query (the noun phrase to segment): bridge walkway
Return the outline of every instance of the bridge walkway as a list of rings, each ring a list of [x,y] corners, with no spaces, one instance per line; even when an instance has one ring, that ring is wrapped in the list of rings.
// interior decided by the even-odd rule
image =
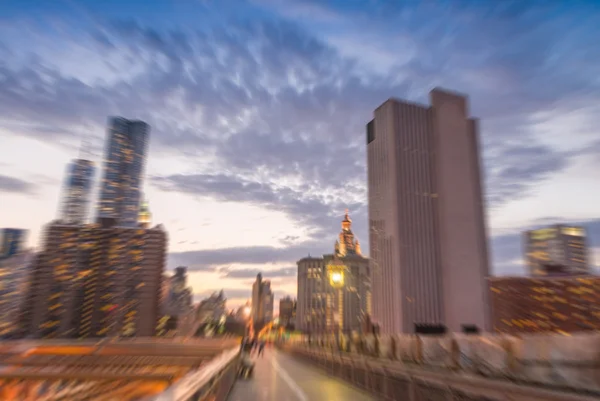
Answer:
[[[271,347],[266,348],[262,357],[254,356],[255,366],[253,377],[247,380],[238,379],[227,401],[366,401],[374,401],[378,399],[338,379],[329,376],[315,368],[299,361],[290,356]]]

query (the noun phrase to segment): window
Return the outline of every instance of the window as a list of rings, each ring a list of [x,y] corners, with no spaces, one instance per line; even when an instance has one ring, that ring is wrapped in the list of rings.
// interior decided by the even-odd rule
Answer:
[[[374,120],[372,120],[367,124],[366,128],[367,132],[367,144],[371,143],[375,138],[375,125]]]

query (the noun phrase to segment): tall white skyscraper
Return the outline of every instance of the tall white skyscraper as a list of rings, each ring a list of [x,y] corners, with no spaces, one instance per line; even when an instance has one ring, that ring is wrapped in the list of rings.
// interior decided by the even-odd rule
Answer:
[[[466,97],[435,88],[430,94],[431,105],[421,105],[393,99],[388,100],[375,110],[373,120],[367,124],[368,184],[370,241],[373,281],[373,317],[383,333],[410,333],[415,331],[417,325],[445,325],[449,331],[461,331],[464,325],[474,325],[481,329],[489,329],[489,310],[487,288],[485,279],[488,275],[488,257],[478,142],[478,121],[469,117]]]

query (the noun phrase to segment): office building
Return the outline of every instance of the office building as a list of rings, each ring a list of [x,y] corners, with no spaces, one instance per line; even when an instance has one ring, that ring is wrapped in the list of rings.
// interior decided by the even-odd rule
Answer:
[[[346,211],[338,241],[336,241],[333,254],[327,254],[320,257],[307,257],[297,261],[298,271],[298,282],[296,319],[295,324],[296,328],[305,332],[316,333],[331,333],[341,331],[345,333],[361,332],[365,321],[371,313],[371,277],[369,263],[369,259],[362,256],[360,246],[351,229],[351,219]]]
[[[4,228],[0,230],[0,260],[11,257],[16,255],[23,250],[24,245],[26,241],[27,230],[22,229],[10,228]]]
[[[494,277],[489,279],[492,309],[493,332],[506,334],[551,332],[560,333],[569,333],[600,330],[600,277],[594,276],[581,276],[577,277]]]
[[[525,259],[528,267],[528,271],[531,276],[555,276],[578,275],[587,275],[591,273],[587,253],[585,228],[581,227],[555,225],[555,226],[524,232],[524,239],[526,252]]]
[[[32,269],[31,286],[26,303],[30,316],[26,331],[32,336],[44,338],[90,338],[112,336],[154,336],[160,316],[161,278],[164,270],[167,250],[167,235],[161,225],[150,229],[118,227],[103,228],[97,225],[65,225],[58,221],[47,225],[44,245]]]
[[[24,306],[25,296],[28,289],[30,268],[34,257],[33,251],[22,251],[16,255],[0,260],[0,338],[4,338],[19,337],[22,333],[22,314]]]
[[[297,301],[288,296],[287,297],[280,299],[279,306],[279,324],[284,327],[292,327],[295,323],[296,309]]]
[[[461,331],[464,325],[474,325],[481,329],[489,329],[489,303],[485,279],[489,273],[478,137],[478,120],[469,117],[467,97],[434,88],[430,93],[431,105],[420,105],[390,98],[375,110],[373,120],[367,124],[368,186],[370,253],[373,271],[373,320],[382,333],[414,333],[417,324],[444,325],[451,332]]]
[[[170,288],[168,306],[168,314],[171,316],[182,316],[188,314],[192,307],[192,290],[187,285],[187,267],[183,266],[176,267],[174,275],[170,279]]]
[[[103,178],[101,184],[97,222],[106,227],[112,226],[131,227],[137,226],[138,222],[142,180],[148,144],[150,128],[145,122],[128,120],[121,117],[109,118],[103,170]]]
[[[94,170],[92,161],[81,159],[75,159],[68,165],[62,195],[62,200],[60,204],[59,220],[64,224],[85,224],[87,216],[87,209],[91,193]]]
[[[259,327],[273,320],[274,299],[274,295],[271,289],[271,284],[270,280],[262,280],[262,274],[259,273],[253,285],[252,292],[252,315],[253,321],[256,327]]]

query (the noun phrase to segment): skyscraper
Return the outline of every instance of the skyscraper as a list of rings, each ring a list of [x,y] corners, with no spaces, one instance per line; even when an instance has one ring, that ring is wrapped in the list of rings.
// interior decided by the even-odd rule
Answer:
[[[192,306],[192,294],[191,290],[187,285],[187,267],[183,266],[180,266],[175,268],[175,274],[171,277],[170,282],[169,305],[168,307],[170,316],[181,316],[189,312]]]
[[[270,322],[273,318],[274,296],[271,290],[271,284],[270,280],[262,280],[262,274],[259,273],[252,287],[252,317],[256,328],[259,327],[266,323]]]
[[[7,336],[19,335],[23,333],[21,325],[22,321],[21,316],[28,287],[29,281],[30,266],[35,255],[30,251],[24,251],[8,258],[0,260],[0,338]]]
[[[61,209],[59,213],[59,219],[65,224],[84,224],[87,216],[87,208],[91,191],[94,168],[92,161],[81,159],[76,159],[67,165],[67,174],[66,174],[61,203],[60,202]]]
[[[23,245],[25,241],[27,233],[27,230],[22,229],[10,228],[4,228],[0,230],[0,259],[8,258],[18,254],[19,252],[23,250]]]
[[[101,188],[97,221],[105,226],[116,225],[126,227],[133,227],[137,225],[139,212],[142,177],[147,149],[150,129],[149,125],[141,121],[131,121],[121,117],[113,117],[109,119]]]
[[[478,143],[478,124],[476,119],[469,118],[466,97],[439,89],[430,91],[431,105],[420,105],[393,99],[388,100],[375,110],[373,120],[367,124],[367,135],[370,247],[373,270],[373,317],[383,333],[410,333],[415,331],[415,324],[443,324],[451,331],[460,331],[463,325],[475,325],[482,329],[489,329],[489,305],[485,279],[488,275],[488,258]]]
[[[584,227],[577,227],[561,225],[553,225],[555,226],[525,232],[524,235],[526,252],[525,256],[530,276],[551,276],[582,275],[591,274],[590,265],[588,261],[586,242],[586,235]]]

